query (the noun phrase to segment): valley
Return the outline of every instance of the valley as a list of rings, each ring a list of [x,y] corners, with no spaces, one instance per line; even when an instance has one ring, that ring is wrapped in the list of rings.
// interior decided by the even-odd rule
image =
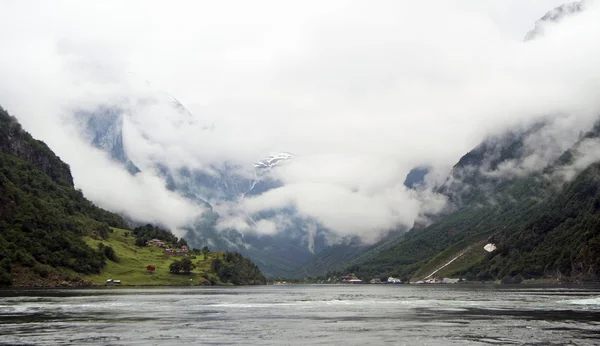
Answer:
[[[16,115],[52,142],[53,148],[31,136],[12,115],[2,109],[0,136],[0,227],[0,282],[4,285],[56,285],[62,282],[102,284],[108,275],[133,285],[206,284],[262,283],[265,279],[319,281],[334,277],[351,276],[366,282],[394,277],[408,283],[440,277],[487,282],[525,282],[543,280],[580,283],[600,280],[600,186],[600,129],[596,98],[587,101],[584,106],[558,108],[551,97],[534,109],[497,111],[484,101],[470,116],[443,128],[429,131],[435,122],[409,132],[388,113],[379,124],[352,107],[347,118],[335,119],[324,132],[318,109],[293,119],[275,118],[261,122],[237,116],[255,108],[243,106],[222,119],[214,116],[215,109],[177,97],[138,75],[130,72],[110,80],[112,97],[99,97],[92,102],[75,102],[49,123],[58,135],[30,119],[41,116],[39,110]],[[533,23],[533,28],[515,39],[525,56],[549,43],[548,37],[572,29],[567,23],[592,11],[584,1],[556,6]],[[211,248],[210,254],[192,253],[194,267],[186,276],[168,272],[172,259],[153,246],[140,246],[130,233],[149,222],[194,249]],[[247,268],[251,277],[238,280],[240,273],[233,268]],[[54,147],[69,156],[70,164],[53,152]],[[297,105],[276,114],[303,112]],[[440,108],[439,121],[445,120],[447,108]],[[455,134],[446,138],[446,128],[452,128]],[[257,118],[270,113],[254,110]],[[343,110],[348,101],[332,108]],[[486,119],[472,125],[468,119]],[[302,127],[305,116],[311,126]]]

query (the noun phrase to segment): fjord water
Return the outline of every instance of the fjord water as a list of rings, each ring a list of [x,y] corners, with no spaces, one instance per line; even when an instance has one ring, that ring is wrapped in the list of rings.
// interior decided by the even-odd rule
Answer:
[[[539,344],[595,345],[600,343],[600,291],[597,287],[517,286],[513,287],[484,285],[283,285],[273,286],[210,288],[172,288],[130,289],[122,288],[43,290],[0,290],[0,344],[47,345],[74,344],[129,345],[235,344],[346,344],[442,345]]]

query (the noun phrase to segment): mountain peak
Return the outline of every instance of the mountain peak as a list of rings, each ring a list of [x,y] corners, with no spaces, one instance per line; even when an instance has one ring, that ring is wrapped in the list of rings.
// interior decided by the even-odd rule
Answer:
[[[285,163],[291,160],[295,157],[293,154],[286,152],[280,152],[278,153],[271,153],[270,155],[263,159],[254,163],[255,168],[267,169],[275,167]]]
[[[575,13],[580,12],[584,10],[584,1],[575,2],[567,3],[555,8],[547,13],[535,23],[534,29],[528,32],[525,37],[525,41],[528,41],[544,35],[544,26],[550,23],[557,23],[561,21],[566,17]]]

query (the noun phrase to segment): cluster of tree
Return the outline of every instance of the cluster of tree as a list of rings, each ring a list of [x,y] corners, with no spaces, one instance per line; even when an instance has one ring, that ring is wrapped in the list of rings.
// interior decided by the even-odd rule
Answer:
[[[197,267],[192,263],[191,259],[185,258],[184,258],[180,260],[176,260],[171,263],[169,267],[169,271],[172,273],[177,274],[183,273],[184,274],[190,274],[191,271]]]
[[[210,252],[210,248],[208,246],[204,246],[201,250],[199,249],[194,248],[193,251],[194,253],[201,254],[204,256],[207,256]]]
[[[136,239],[135,243],[139,246],[145,246],[149,240],[154,239],[158,239],[165,242],[176,246],[187,245],[187,241],[184,238],[178,239],[171,231],[162,229],[160,227],[154,226],[150,224],[145,225],[134,228],[132,232]]]
[[[29,267],[42,276],[47,276],[55,267],[65,267],[84,274],[98,273],[105,263],[107,256],[112,256],[111,250],[103,249],[93,249],[85,243],[82,236],[93,236],[99,238],[106,238],[112,230],[108,226],[119,227],[126,226],[122,218],[99,208],[85,198],[81,192],[73,187],[69,167],[64,163],[43,143],[35,140],[19,126],[16,120],[0,108],[0,230],[0,285],[9,285],[13,282],[12,272],[15,266]]]
[[[253,262],[236,252],[226,252],[222,259],[214,259],[211,265],[211,269],[219,278],[222,283],[231,283],[235,285],[243,285],[266,284],[266,279],[260,270]]]
[[[114,262],[118,262],[117,256],[114,250],[111,246],[107,246],[102,243],[101,243],[99,244],[98,245],[98,250],[105,258]]]

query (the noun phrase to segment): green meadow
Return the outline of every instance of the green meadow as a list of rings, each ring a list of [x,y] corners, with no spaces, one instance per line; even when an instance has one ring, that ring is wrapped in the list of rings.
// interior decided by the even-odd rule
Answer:
[[[172,262],[183,258],[176,256],[164,256],[164,249],[151,245],[140,247],[135,244],[135,238],[130,231],[112,227],[112,231],[107,239],[95,239],[91,237],[85,237],[86,243],[96,249],[100,243],[113,248],[117,257],[116,261],[107,260],[106,264],[100,274],[88,275],[83,278],[95,285],[106,285],[106,279],[121,280],[121,285],[209,285],[213,282],[220,283],[219,278],[211,270],[211,264],[214,259],[224,257],[222,252],[211,252],[207,256],[190,254],[190,258],[196,267],[190,274],[173,274],[169,272],[169,267]],[[150,264],[156,268],[152,273],[146,269]]]

